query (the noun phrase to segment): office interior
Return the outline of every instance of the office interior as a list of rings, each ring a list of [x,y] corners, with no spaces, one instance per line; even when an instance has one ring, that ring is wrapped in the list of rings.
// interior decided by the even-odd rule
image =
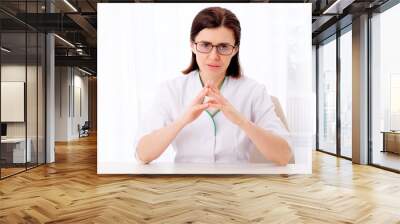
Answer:
[[[0,68],[1,94],[0,197],[10,196],[5,189],[17,180],[29,187],[30,181],[45,182],[57,173],[57,164],[61,163],[59,172],[75,172],[80,167],[95,176],[97,119],[97,77],[96,55],[97,3],[165,3],[165,1],[139,1],[73,0],[1,0],[0,5]],[[313,79],[316,105],[313,156],[313,173],[327,172],[338,177],[363,178],[372,175],[388,175],[387,179],[378,179],[382,185],[391,184],[386,192],[398,196],[400,187],[399,177],[400,169],[400,65],[397,52],[400,52],[400,34],[398,27],[400,20],[400,2],[395,0],[296,0],[290,1],[276,0],[258,1],[227,1],[231,2],[272,4],[281,3],[308,3],[312,5],[312,31]],[[390,209],[386,208],[384,217],[389,223],[400,220],[399,215],[392,211],[398,209],[396,202]],[[349,214],[335,215],[336,219],[330,216],[335,221],[364,221],[360,217],[351,219]],[[58,219],[42,219],[43,214],[27,213],[15,213],[24,216],[35,217],[39,222]],[[135,179],[135,176],[121,177],[101,177],[119,180]],[[84,173],[75,177],[82,180],[82,184],[87,184]],[[3,203],[0,213],[11,212]],[[379,192],[372,191],[371,196],[381,197]],[[97,178],[91,185],[102,184]],[[321,157],[329,161],[320,165]],[[322,186],[329,189],[330,183]],[[71,184],[78,180],[70,179]],[[137,221],[138,217],[129,217]],[[341,188],[348,190],[348,185]],[[57,196],[61,201],[64,196]],[[0,215],[0,220],[6,216]]]

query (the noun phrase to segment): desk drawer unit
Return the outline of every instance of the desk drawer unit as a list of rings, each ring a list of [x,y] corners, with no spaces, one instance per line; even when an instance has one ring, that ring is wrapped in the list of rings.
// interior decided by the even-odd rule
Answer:
[[[386,152],[390,152],[400,154],[400,132],[384,132],[383,135],[384,143],[383,141],[384,147],[383,151]]]
[[[12,163],[16,164],[28,162],[31,162],[31,156],[32,158],[31,149],[31,141],[32,140],[28,139],[28,146],[26,150],[25,151],[25,146],[26,144],[24,139],[9,139],[5,140],[2,140],[1,145],[1,160],[5,163],[9,164]]]

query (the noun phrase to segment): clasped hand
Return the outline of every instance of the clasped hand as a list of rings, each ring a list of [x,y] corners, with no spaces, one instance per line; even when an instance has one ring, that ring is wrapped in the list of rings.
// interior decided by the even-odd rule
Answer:
[[[220,110],[228,120],[237,125],[244,121],[244,118],[233,106],[221,93],[217,87],[211,82],[208,82],[203,88],[200,92],[191,103],[186,110],[182,116],[182,120],[185,125],[192,122],[199,117],[201,113],[205,110],[209,108],[215,108]],[[207,95],[208,100],[205,102],[203,101]]]

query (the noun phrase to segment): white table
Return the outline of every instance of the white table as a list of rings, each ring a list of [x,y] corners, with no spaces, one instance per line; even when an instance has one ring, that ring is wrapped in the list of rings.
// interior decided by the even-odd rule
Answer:
[[[5,146],[13,145],[13,158],[12,162],[15,163],[20,163],[31,162],[31,148],[32,142],[30,138],[27,138],[27,149],[25,154],[25,138],[8,138],[4,139],[1,139],[1,144]]]
[[[202,164],[170,163],[152,163],[145,165],[130,163],[109,163],[102,166],[98,166],[97,173],[100,174],[311,174],[311,165],[307,164],[290,164],[286,166],[278,166],[271,164],[250,163],[244,164]]]
[[[311,147],[297,147],[294,151],[296,160],[295,164],[289,164],[286,166],[278,166],[272,163],[262,163],[256,162],[232,164],[222,163],[178,163],[159,161],[161,162],[154,162],[144,165],[134,162],[134,156],[133,154],[130,160],[132,161],[102,161],[102,158],[98,157],[97,170],[97,174],[312,174],[312,152]]]

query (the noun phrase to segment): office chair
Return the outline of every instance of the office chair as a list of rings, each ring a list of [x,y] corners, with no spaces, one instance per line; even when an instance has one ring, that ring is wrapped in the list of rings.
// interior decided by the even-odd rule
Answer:
[[[79,138],[82,137],[86,137],[90,134],[88,133],[90,128],[89,121],[85,121],[84,125],[81,128],[79,124],[78,125],[79,134]]]
[[[284,113],[278,98],[274,96],[271,96],[272,103],[274,104],[275,112],[277,116],[281,121],[284,127],[289,131],[288,124]],[[257,149],[256,151],[250,152],[250,157],[249,161],[253,163],[270,163],[270,162],[266,160],[262,154]],[[290,162],[289,160],[289,163],[294,163],[294,158],[292,158]]]
[[[275,108],[275,112],[278,117],[281,121],[286,129],[286,130],[290,131],[289,130],[286,118],[280,103],[278,98],[274,96],[271,96],[271,99],[273,103]]]

